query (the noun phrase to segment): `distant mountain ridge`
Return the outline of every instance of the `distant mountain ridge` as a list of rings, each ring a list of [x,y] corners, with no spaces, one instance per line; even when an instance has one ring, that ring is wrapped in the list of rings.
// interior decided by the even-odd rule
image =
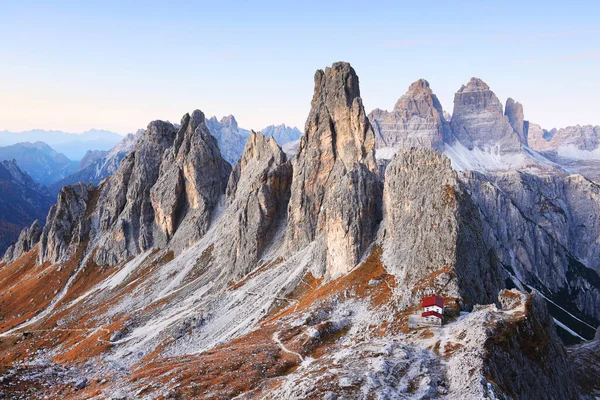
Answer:
[[[271,125],[264,128],[260,131],[265,137],[273,137],[280,147],[287,143],[295,141],[299,139],[302,133],[297,127],[291,127],[284,124],[278,125]]]
[[[145,130],[140,130],[135,134],[129,134],[109,151],[89,151],[79,165],[80,169],[49,186],[49,190],[53,195],[57,195],[64,186],[74,184],[78,182],[90,183],[97,185],[104,179],[113,174],[118,168],[121,162],[127,155],[133,151],[135,144],[140,137],[144,134]]]
[[[0,131],[0,146],[6,146],[24,142],[36,142],[41,141],[47,144],[57,151],[64,154],[72,160],[79,160],[84,157],[88,150],[103,150],[107,151],[123,139],[123,135],[118,134],[107,130],[93,129],[80,133],[72,133],[56,130],[49,130],[36,129],[32,130],[19,132]]]
[[[39,185],[26,173],[22,171],[14,160],[0,162],[0,253],[3,253],[9,245],[17,240],[22,229],[29,226],[34,220],[45,221],[47,213],[54,199],[51,197],[46,188]]]
[[[5,160],[15,160],[21,169],[26,172],[37,182],[43,185],[49,185],[71,174],[77,170],[78,163],[67,158],[64,154],[56,152],[54,149],[44,142],[39,141],[34,143],[26,142],[12,145],[4,147],[0,147],[0,161]]]

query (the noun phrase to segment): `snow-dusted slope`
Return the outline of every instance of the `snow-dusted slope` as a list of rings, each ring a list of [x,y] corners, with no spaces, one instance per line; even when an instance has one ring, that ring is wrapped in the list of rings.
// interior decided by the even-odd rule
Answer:
[[[97,188],[82,184],[62,191],[38,242],[9,263],[0,264],[0,307],[0,365],[10,366],[0,384],[9,396],[94,399],[111,398],[337,398],[541,398],[571,399],[577,396],[569,361],[541,296],[514,291],[497,291],[515,275],[531,286],[539,283],[526,273],[525,254],[515,254],[514,263],[506,246],[520,250],[517,238],[501,236],[508,230],[538,236],[554,247],[560,238],[541,235],[545,220],[531,221],[520,229],[502,224],[527,219],[494,218],[492,203],[497,199],[499,212],[520,213],[507,185],[503,196],[475,198],[476,194],[496,193],[481,179],[482,193],[466,188],[448,158],[434,150],[405,151],[392,161],[385,183],[378,179],[374,145],[375,139],[365,114],[354,70],[343,62],[315,74],[315,90],[308,127],[296,158],[291,163],[275,141],[252,131],[234,169],[223,159],[200,110],[184,116],[180,126],[156,120],[113,175]],[[425,294],[443,294],[446,304],[444,327],[408,329],[408,320]],[[574,265],[572,270],[551,269],[540,272],[565,280],[574,273],[588,296],[575,313],[594,318],[600,310],[594,298],[600,286],[586,266]]]

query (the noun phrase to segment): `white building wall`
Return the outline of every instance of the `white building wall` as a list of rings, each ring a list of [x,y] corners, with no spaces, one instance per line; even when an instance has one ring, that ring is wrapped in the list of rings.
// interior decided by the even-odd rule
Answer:
[[[438,313],[442,315],[443,315],[443,308],[433,305],[435,306],[429,306],[424,308],[424,311],[433,311]]]

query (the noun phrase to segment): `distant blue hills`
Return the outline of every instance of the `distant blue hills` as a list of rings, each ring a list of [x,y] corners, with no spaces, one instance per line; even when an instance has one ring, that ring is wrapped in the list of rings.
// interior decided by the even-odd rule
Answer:
[[[108,151],[125,137],[112,131],[93,129],[80,133],[71,133],[53,130],[41,130],[37,129],[28,131],[18,132],[0,131],[0,146],[7,146],[25,142],[43,142],[49,145],[56,151],[63,154],[71,160],[76,161],[80,160],[84,157],[88,150],[101,150]]]

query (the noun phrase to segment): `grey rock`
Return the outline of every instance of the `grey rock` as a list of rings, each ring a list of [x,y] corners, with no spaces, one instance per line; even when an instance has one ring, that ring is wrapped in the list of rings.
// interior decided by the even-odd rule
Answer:
[[[230,115],[225,117],[218,121],[215,116],[207,120],[206,124],[211,134],[216,138],[220,149],[224,159],[233,165],[238,161],[242,154],[244,149],[245,143],[250,133],[249,131],[241,128],[240,129],[234,115]]]
[[[483,369],[485,375],[503,395],[513,398],[530,399],[548,398],[561,399],[579,399],[578,389],[572,383],[575,378],[567,353],[556,333],[552,318],[548,312],[543,298],[536,292],[526,295],[517,291],[503,290],[498,297],[501,304],[520,302],[524,304],[526,318],[521,318],[491,327],[488,338],[483,346],[486,356]]]
[[[530,144],[533,149],[540,151],[556,150],[562,147],[570,147],[584,151],[594,151],[600,147],[600,126],[585,125],[585,126],[576,125],[556,130],[546,131],[537,126],[532,134],[532,139]]]
[[[516,151],[520,149],[521,141],[511,125],[508,118],[504,115],[502,105],[497,97],[483,81],[477,78],[472,78],[467,85],[463,85],[455,96],[451,125],[454,137],[470,150],[476,147],[483,148],[489,148],[496,147],[505,152]]]
[[[75,381],[75,385],[74,388],[76,391],[84,389],[87,386],[88,382],[87,378],[83,377]]]
[[[57,203],[49,211],[45,226],[40,237],[40,246],[38,254],[38,263],[41,264],[46,261],[55,262],[63,261],[73,254],[78,245],[84,245],[89,236],[90,224],[86,216],[94,187],[90,184],[79,183],[72,186],[67,186],[62,189],[58,197]]]
[[[25,228],[20,234],[16,243],[8,248],[4,256],[3,261],[7,263],[15,260],[31,250],[40,240],[42,229],[41,225],[38,220],[35,220],[29,228]]]
[[[96,236],[102,236],[96,255],[96,261],[101,264],[113,264],[154,247],[164,247],[168,244],[177,252],[196,242],[207,231],[211,218],[211,214],[220,197],[224,194],[231,167],[221,156],[215,138],[208,132],[203,112],[196,110],[192,115],[186,114],[182,119],[179,130],[167,122],[153,121],[136,145],[135,150],[123,160],[116,174],[103,186],[96,212],[93,217],[96,227]]]
[[[544,177],[514,171],[503,173],[486,175],[474,172],[464,172],[460,178],[478,206],[482,216],[485,242],[515,285],[523,283],[536,288],[569,313],[578,315],[594,327],[600,322],[600,278],[598,274],[598,247],[594,242],[598,234],[598,215],[595,211],[598,207],[598,186],[582,177],[575,176],[564,178],[554,176]],[[567,323],[564,314],[558,318]]]
[[[297,127],[290,127],[284,124],[279,125],[271,125],[265,128],[260,131],[265,137],[269,138],[273,137],[279,146],[283,146],[287,143],[299,140],[302,133]]]
[[[598,393],[600,389],[600,382],[597,377],[600,376],[600,336],[597,331],[596,335],[593,340],[574,346],[569,349],[570,360],[574,369],[576,382],[582,394],[593,398],[593,395]]]
[[[355,266],[371,241],[379,219],[380,201],[380,187],[374,153],[375,140],[373,131],[365,113],[360,94],[358,76],[349,64],[340,62],[324,70],[318,70],[315,75],[315,87],[310,112],[297,154],[293,161],[293,177],[288,215],[287,242],[290,250],[297,250],[309,244],[318,236],[322,236],[326,247],[326,270],[332,277],[348,271]]]
[[[382,238],[384,249],[383,262],[396,276],[405,301],[410,304],[428,294],[439,294],[446,297],[459,299],[463,308],[469,309],[475,304],[488,304],[494,302],[498,290],[502,287],[501,276],[498,266],[491,262],[483,236],[483,228],[478,209],[452,169],[448,158],[432,150],[420,148],[399,151],[387,167],[383,198],[384,216]]]
[[[257,264],[266,248],[275,238],[278,231],[285,227],[292,175],[292,168],[285,155],[273,138],[268,139],[261,133],[251,132],[242,157],[235,167],[230,177],[226,193],[228,208],[222,219],[226,221],[227,231],[219,235],[218,248],[224,264],[232,266],[233,275],[237,279],[249,273]]]
[[[505,114],[508,118],[510,123],[514,130],[518,135],[520,140],[522,144],[527,144],[528,124],[525,123],[524,118],[524,113],[522,104],[515,102],[512,98],[508,98],[506,103],[505,110]]]
[[[450,139],[450,128],[444,116],[442,107],[437,97],[431,89],[429,84],[426,80],[422,79],[410,85],[406,94],[399,99],[391,112],[378,109],[371,112],[368,117],[375,132],[376,148],[392,147],[396,148],[423,147],[440,150],[444,147],[444,142]]]
[[[109,340],[111,342],[115,342],[119,340],[123,337],[123,332],[122,332],[118,330],[112,332],[110,337]]]

